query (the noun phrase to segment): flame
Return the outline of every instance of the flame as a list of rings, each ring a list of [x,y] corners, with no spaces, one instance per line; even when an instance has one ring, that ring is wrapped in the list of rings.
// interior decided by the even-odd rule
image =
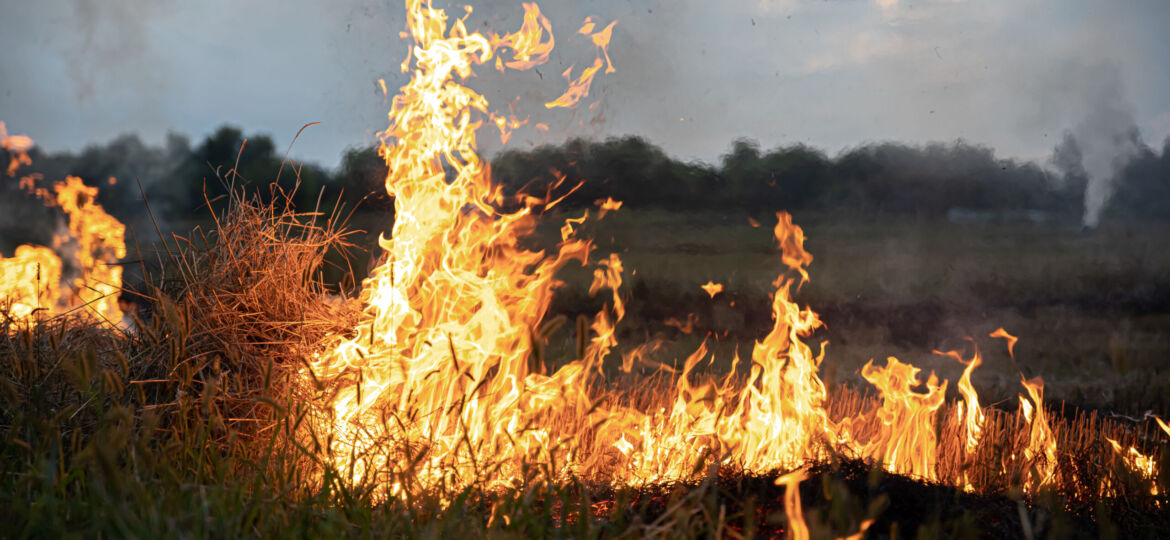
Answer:
[[[385,187],[396,203],[392,237],[380,239],[385,261],[364,282],[365,321],[349,336],[337,336],[327,353],[313,360],[309,377],[336,384],[327,427],[334,440],[349,451],[334,453],[355,478],[411,478],[424,488],[447,480],[463,486],[481,480],[494,487],[522,474],[521,465],[536,458],[548,459],[571,435],[539,421],[551,414],[587,408],[584,380],[589,365],[601,362],[615,342],[608,313],[598,314],[588,355],[546,377],[530,368],[536,345],[534,336],[550,300],[555,271],[572,259],[584,263],[591,245],[574,237],[580,220],[567,220],[555,255],[527,249],[519,242],[535,226],[531,205],[511,214],[498,211],[503,192],[491,183],[476,150],[476,115],[488,115],[486,98],[458,81],[470,77],[472,65],[488,63],[502,46],[513,49],[514,59],[496,65],[521,70],[545,61],[553,43],[549,24],[534,3],[525,5],[525,21],[520,31],[491,39],[468,31],[462,18],[448,25],[446,13],[421,0],[406,1],[414,64],[413,76],[393,100],[381,153],[389,167]],[[619,294],[621,262],[615,254],[599,265],[593,289],[612,288],[615,319],[624,311]],[[383,449],[388,440],[424,449],[413,462],[390,458]],[[392,479],[390,494],[408,487]],[[359,456],[351,468],[347,456]]]
[[[700,287],[713,298],[724,290],[724,286],[720,283],[716,283],[709,281]]]
[[[31,321],[42,315],[51,315],[83,307],[83,313],[116,325],[122,322],[122,314],[116,299],[121,290],[122,268],[115,263],[125,256],[124,225],[96,203],[98,188],[86,186],[80,178],[71,176],[53,185],[52,192],[34,185],[39,176],[31,175],[20,179],[21,188],[34,194],[48,205],[60,207],[68,217],[68,234],[57,234],[54,240],[54,248],[26,245],[18,246],[12,258],[0,257],[0,297],[8,308],[8,316],[15,321]],[[0,141],[11,156],[8,172],[12,177],[21,165],[32,164],[26,152],[34,145],[28,136],[8,136],[4,124],[0,121]],[[69,287],[62,283],[64,268],[59,252],[68,253],[78,275]],[[106,182],[112,184],[117,181],[111,176]]]
[[[951,357],[966,366],[961,376],[957,386],[964,399],[958,406],[958,417],[963,420],[966,436],[965,450],[968,454],[973,453],[978,444],[985,416],[979,404],[978,395],[972,384],[970,379],[973,372],[982,362],[978,349],[973,340],[969,339],[976,348],[970,361],[964,360],[958,351],[931,351],[935,354]]]
[[[1170,424],[1168,424],[1159,417],[1155,416],[1153,417],[1160,428],[1170,437]]]
[[[122,318],[122,313],[116,301],[121,288],[122,267],[112,263],[126,256],[124,238],[125,226],[107,213],[95,201],[98,191],[96,187],[86,186],[79,178],[70,176],[64,181],[54,185],[57,203],[69,217],[69,237],[59,238],[60,242],[75,241],[78,245],[76,256],[82,274],[74,282],[74,288],[78,303],[88,307],[90,311],[112,323],[118,324]]]
[[[693,313],[689,313],[684,321],[677,318],[669,318],[664,321],[664,324],[676,328],[684,334],[691,334],[694,330],[694,325],[697,321],[697,316]]]
[[[1023,395],[1019,396],[1021,410],[1030,427],[1027,446],[1024,450],[1024,457],[1029,466],[1029,477],[1024,480],[1025,491],[1031,489],[1032,482],[1041,487],[1053,481],[1056,464],[1056,439],[1047,420],[1043,403],[1044,384],[1042,378],[1036,377],[1032,379],[1020,379],[1027,392],[1031,403],[1025,399]]]
[[[614,200],[611,196],[604,199],[599,199],[595,201],[595,205],[599,206],[599,210],[598,219],[602,219],[609,212],[619,210],[622,206],[623,202]]]
[[[30,137],[23,135],[9,135],[4,122],[0,120],[0,146],[10,154],[10,160],[6,171],[9,177],[14,177],[17,170],[22,166],[27,165],[31,165],[31,159],[27,152],[33,147],[33,141]]]
[[[305,380],[321,388],[325,414],[312,424],[327,435],[323,454],[346,476],[385,487],[385,495],[407,497],[418,489],[500,488],[531,480],[556,481],[572,476],[625,484],[685,479],[712,463],[758,472],[799,469],[838,453],[869,460],[892,472],[972,488],[969,477],[940,474],[939,434],[951,416],[941,414],[948,382],[890,357],[882,367],[868,361],[860,374],[881,393],[879,404],[834,421],[827,410],[828,391],[818,372],[826,351],[808,340],[823,325],[817,312],[796,303],[793,296],[808,279],[813,257],[804,247],[805,233],[786,212],[778,212],[773,230],[782,268],[773,284],[771,330],[754,344],[749,357],[732,356],[730,372],[717,378],[699,373],[716,360],[703,341],[677,368],[647,360],[661,345],[653,341],[614,355],[627,302],[622,295],[624,263],[615,253],[592,258],[592,244],[579,236],[590,211],[563,220],[559,245],[547,251],[536,250],[527,237],[536,227],[535,208],[559,203],[521,194],[519,210],[505,211],[503,190],[492,182],[477,152],[476,129],[490,122],[506,133],[513,120],[489,112],[487,99],[464,84],[478,64],[520,70],[548,60],[553,42],[550,25],[534,4],[524,4],[525,20],[519,32],[491,37],[469,32],[464,19],[452,20],[425,0],[407,0],[410,80],[393,99],[380,153],[389,167],[385,187],[396,203],[392,235],[380,239],[382,261],[362,284],[363,320],[349,334],[332,337],[302,372]],[[545,361],[542,344],[560,320],[545,321],[558,270],[568,264],[591,265],[594,276],[588,293],[605,295],[605,307],[593,317],[576,319],[577,355],[554,371]],[[1039,486],[1054,481],[1057,443],[1044,410],[1042,380],[1022,380],[1028,397],[1020,396],[1021,415],[1028,426],[1022,456],[1030,470],[1025,484]],[[982,361],[978,348],[968,361],[955,351],[943,353],[966,365],[957,387],[963,398],[953,419],[963,428],[962,453],[969,459],[980,449],[986,416],[970,377]],[[578,32],[590,36],[599,51],[596,61],[549,108],[575,104],[586,96],[593,76],[609,63],[607,48],[614,24],[599,32],[591,19]],[[606,366],[631,374],[635,365],[654,368],[658,383],[647,385],[650,402],[605,383]],[[695,315],[665,322],[685,332],[694,331]],[[619,200],[596,200],[600,216],[621,207]],[[782,476],[792,498],[803,473]],[[1006,338],[1010,354],[1016,339],[1001,328],[990,336]],[[808,533],[802,519],[793,518],[792,534]],[[702,287],[713,297],[723,288],[712,280]],[[786,503],[790,516],[799,516],[799,499]],[[500,58],[501,49],[511,49],[512,60]]]
[[[62,271],[60,259],[53,250],[43,246],[21,245],[16,248],[14,257],[8,258],[0,257],[0,275],[4,276],[0,284],[0,294],[8,308],[8,316],[15,320],[29,320],[40,310],[53,310],[60,296],[58,284]]]
[[[1010,356],[1014,357],[1014,346],[1017,342],[1018,338],[1010,334],[1001,327],[988,335],[994,338],[1001,338],[1005,339]]]
[[[1150,490],[1150,494],[1155,496],[1159,494],[1156,483],[1154,481],[1158,475],[1158,470],[1157,461],[1151,456],[1142,453],[1136,448],[1131,446],[1124,451],[1120,443],[1109,437],[1104,438],[1111,446],[1115,455],[1122,459],[1127,468],[1136,474],[1141,478],[1151,483]]]
[[[791,540],[808,540],[810,536],[810,531],[804,518],[799,491],[799,484],[807,478],[807,473],[803,468],[776,478],[775,485],[785,485],[784,506],[788,524],[788,533],[787,537]]]
[[[947,386],[930,377],[925,395],[912,392],[918,369],[891,359],[886,368],[867,367],[864,374],[882,391],[884,403],[873,415],[883,426],[863,444],[851,437],[851,422],[833,423],[826,410],[827,391],[817,372],[825,350],[815,350],[804,340],[823,325],[816,313],[793,302],[792,295],[806,280],[813,257],[804,248],[805,233],[782,211],[773,230],[784,268],[774,283],[772,330],[755,344],[745,370],[736,354],[731,373],[720,379],[695,382],[697,366],[710,358],[705,342],[686,359],[657,407],[643,411],[604,394],[595,400],[587,390],[617,343],[615,328],[626,310],[621,294],[623,263],[614,253],[597,261],[589,294],[610,290],[606,309],[578,324],[579,358],[546,376],[540,368],[538,334],[556,281],[554,273],[570,261],[587,262],[591,244],[576,237],[589,212],[565,220],[556,252],[531,251],[521,241],[534,227],[531,204],[511,214],[498,210],[502,197],[476,153],[476,116],[490,116],[484,97],[457,81],[470,77],[472,65],[490,62],[500,47],[537,49],[539,55],[517,56],[519,68],[544,58],[540,35],[549,28],[534,5],[527,5],[524,29],[493,40],[468,31],[462,19],[449,24],[445,12],[419,0],[407,1],[413,76],[393,100],[381,153],[389,167],[386,189],[396,202],[392,237],[380,239],[385,261],[363,283],[364,320],[350,335],[334,337],[326,352],[313,359],[306,377],[330,389],[325,430],[331,435],[334,463],[357,479],[386,479],[388,494],[398,494],[417,486],[510,485],[533,460],[557,465],[543,469],[553,477],[573,471],[582,476],[603,475],[615,483],[683,479],[708,460],[759,471],[799,467],[827,456],[833,447],[882,461],[889,469],[934,479],[935,418]],[[609,60],[599,55],[593,67],[558,102],[558,106],[576,103],[587,93],[589,81]],[[612,23],[599,33],[583,27],[603,54],[614,29]],[[621,359],[627,373],[651,348],[639,348]],[[599,204],[603,213],[621,205],[609,198]],[[406,460],[395,456],[394,447],[411,449]],[[712,282],[705,288],[710,295],[720,285]]]
[[[871,359],[862,369],[862,376],[881,391],[882,403],[876,414],[883,427],[878,434],[865,445],[864,454],[882,462],[888,471],[912,475],[936,482],[937,441],[935,429],[937,412],[945,400],[946,381],[939,382],[932,372],[925,384],[925,393],[914,392],[912,388],[919,385],[918,375],[920,369],[890,357],[885,368],[875,367]]]
[[[602,67],[606,68],[605,73],[612,73],[616,71],[608,54],[608,48],[613,29],[617,21],[612,22],[602,30],[595,33],[590,34],[585,30],[592,31],[593,23],[588,20],[579,33],[588,35],[598,51],[598,55],[591,66],[584,69],[575,80],[572,76],[573,65],[566,69],[562,74],[569,82],[569,89],[558,98],[544,105],[549,109],[560,107],[566,108],[575,106],[581,99],[588,95],[593,79]]]
[[[505,67],[516,70],[525,70],[542,64],[548,61],[549,56],[555,45],[555,40],[551,30],[551,22],[541,13],[537,3],[523,3],[525,14],[521,28],[516,32],[501,37],[493,34],[491,40],[492,49],[497,51],[507,46],[513,50],[513,60],[505,61],[498,55],[496,67],[502,71]],[[548,32],[548,41],[543,40],[544,32]]]

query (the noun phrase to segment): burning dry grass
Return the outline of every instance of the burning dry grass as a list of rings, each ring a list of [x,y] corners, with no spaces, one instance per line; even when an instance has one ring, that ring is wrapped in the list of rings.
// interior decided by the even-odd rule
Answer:
[[[916,367],[890,359],[884,368],[867,363],[860,374],[880,391],[880,401],[840,391],[832,396],[818,374],[825,350],[810,341],[822,319],[792,296],[809,278],[803,230],[779,211],[774,233],[784,268],[773,284],[770,331],[726,373],[700,374],[695,368],[709,359],[705,345],[647,383],[609,384],[603,378],[626,302],[621,290],[623,263],[616,254],[593,259],[579,229],[587,216],[565,220],[556,250],[538,251],[525,246],[539,203],[527,199],[511,212],[477,156],[474,115],[492,116],[482,95],[461,84],[477,66],[505,53],[521,68],[543,61],[553,40],[535,5],[526,5],[526,25],[517,33],[489,39],[423,1],[409,0],[407,6],[415,72],[394,103],[381,153],[390,168],[385,187],[396,203],[393,235],[378,242],[386,254],[363,284],[359,303],[331,299],[318,279],[326,251],[347,243],[335,220],[294,213],[280,196],[272,206],[234,197],[212,231],[164,240],[163,270],[140,295],[150,306],[131,331],[63,318],[8,330],[0,352],[4,360],[5,510],[31,534],[55,532],[37,505],[12,505],[24,499],[65,507],[69,527],[85,523],[96,512],[110,512],[97,533],[127,535],[183,530],[150,510],[197,502],[183,517],[199,533],[277,532],[291,514],[304,528],[293,533],[486,534],[613,536],[749,536],[762,521],[778,521],[792,538],[846,535],[857,539],[878,525],[895,537],[902,520],[882,523],[882,470],[929,490],[1016,502],[1023,537],[1046,529],[1030,516],[1036,506],[1106,520],[1100,505],[1138,517],[1137,533],[1165,525],[1167,487],[1164,444],[1089,416],[1051,423],[1040,379],[1025,379],[1015,413],[981,408],[968,378],[978,361],[946,353],[969,366],[959,384],[965,409],[945,404],[946,383],[931,375],[922,387]],[[605,307],[592,320],[578,319],[576,357],[556,370],[546,370],[547,311],[563,265],[595,261],[589,294],[604,293]],[[581,30],[598,48],[597,62],[571,84],[563,105],[584,97],[605,55],[611,25],[596,34],[589,23]],[[798,486],[814,466],[821,469],[828,514],[805,516]],[[871,470],[866,504],[830,478],[841,470]],[[747,493],[730,517],[719,496],[732,485],[761,493],[762,518]],[[920,534],[940,534],[958,516],[911,516]],[[128,500],[142,507],[108,511],[103,499]],[[631,374],[633,361],[622,360],[620,370]]]
[[[350,531],[373,525],[404,532],[553,534],[591,536],[777,535],[787,530],[782,487],[775,485],[776,475],[714,467],[711,458],[696,457],[692,480],[619,487],[562,479],[536,460],[526,482],[502,491],[477,484],[449,493],[417,491],[415,500],[378,499],[379,485],[351,483],[352,475],[320,461],[321,447],[299,446],[309,413],[301,399],[327,388],[295,389],[304,359],[327,334],[354,327],[356,304],[331,298],[316,277],[326,249],[344,244],[345,232],[333,226],[314,227],[308,217],[237,198],[212,232],[171,239],[136,331],[128,333],[87,319],[64,316],[3,332],[0,344],[4,481],[5,516],[28,525],[25,533],[70,530],[115,533],[189,530],[278,533],[289,523],[305,531]],[[1165,509],[1167,488],[1166,465],[1157,479],[1137,474],[1109,445],[1107,437],[1147,453],[1159,464],[1170,463],[1164,433],[1146,423],[1143,430],[1090,413],[1050,411],[1058,455],[1049,487],[1029,491],[1021,481],[1036,461],[1023,459],[1027,433],[1022,411],[988,408],[977,452],[965,454],[963,427],[954,405],[944,405],[937,414],[938,484],[891,475],[847,455],[832,453],[800,487],[812,536],[856,534],[868,519],[871,531],[933,531],[937,534],[984,533],[1024,536],[1024,522],[1033,534],[1083,530],[1087,525],[1112,523],[1136,535],[1155,536],[1169,524]],[[591,394],[621,401],[620,405],[649,411],[670,405],[661,401],[677,383],[665,370],[649,377],[625,375],[608,383],[595,381]],[[841,385],[828,396],[830,418],[864,417],[880,404],[875,397]],[[211,504],[213,524],[202,523],[188,508]],[[862,441],[876,428],[859,423],[851,427]],[[952,489],[962,478],[972,483],[974,495]],[[45,519],[62,511],[64,519]]]

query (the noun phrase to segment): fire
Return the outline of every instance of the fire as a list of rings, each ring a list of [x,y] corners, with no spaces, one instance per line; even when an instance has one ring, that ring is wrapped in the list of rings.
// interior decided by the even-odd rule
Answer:
[[[535,336],[555,285],[554,272],[570,260],[585,261],[591,245],[576,238],[573,224],[566,222],[565,237],[554,255],[526,249],[519,242],[534,226],[531,206],[511,214],[498,211],[503,193],[489,181],[486,168],[476,153],[476,115],[489,115],[486,98],[458,82],[470,76],[473,65],[487,63],[505,46],[512,49],[513,59],[496,65],[520,70],[545,61],[554,39],[548,23],[534,4],[525,5],[525,22],[520,32],[492,40],[467,30],[463,18],[449,24],[446,12],[420,0],[406,1],[415,70],[393,101],[381,154],[389,166],[386,189],[396,202],[392,237],[380,239],[384,261],[364,283],[365,322],[349,337],[338,337],[329,352],[312,361],[312,377],[337,383],[329,424],[331,435],[357,462],[352,469],[355,478],[413,478],[425,487],[457,477],[460,484],[481,480],[492,486],[521,474],[520,466],[527,460],[550,460],[569,434],[546,424],[551,415],[589,406],[583,388],[590,361],[581,359],[547,377],[531,369]],[[612,255],[598,271],[593,290],[620,285],[621,261]],[[589,348],[593,362],[603,358],[614,340],[601,332],[612,325],[600,314],[593,327],[600,332]],[[421,449],[415,462],[403,462],[385,452],[394,443]],[[391,493],[408,487],[392,479]],[[615,292],[614,309],[620,319],[621,305]]]
[[[1056,439],[1048,422],[1043,404],[1043,395],[1044,385],[1040,377],[1030,379],[1020,379],[1031,401],[1026,400],[1022,394],[1019,397],[1020,408],[1029,426],[1028,444],[1024,450],[1025,462],[1029,464],[1029,474],[1034,476],[1024,479],[1024,489],[1030,489],[1032,485],[1042,486],[1052,481],[1057,461],[1056,456]]]
[[[56,242],[62,244],[73,242],[77,244],[76,257],[81,274],[74,282],[75,304],[86,306],[89,311],[115,325],[121,322],[122,313],[117,303],[117,297],[121,289],[122,267],[113,263],[125,257],[124,225],[106,212],[95,201],[98,191],[97,187],[88,187],[78,177],[70,177],[54,185],[57,205],[69,216],[69,236],[56,238]]]
[[[809,529],[803,515],[799,490],[799,484],[807,478],[807,473],[802,469],[781,476],[775,480],[776,485],[785,485],[784,506],[788,524],[787,537],[791,540],[808,540],[810,536]]]
[[[995,338],[1003,338],[1006,342],[1009,353],[1009,355],[1014,357],[1014,345],[1018,342],[1018,338],[1010,334],[1002,328],[998,328],[988,336]]]
[[[918,378],[919,369],[890,357],[885,368],[874,367],[872,360],[862,368],[862,376],[881,391],[882,403],[876,414],[882,425],[878,435],[864,445],[864,454],[878,460],[891,472],[913,475],[931,481],[936,481],[937,441],[935,431],[936,416],[945,399],[946,381],[939,382],[932,372],[925,384],[925,393],[916,392],[912,389],[920,384]]]
[[[1115,440],[1107,437],[1105,439],[1111,446],[1115,455],[1122,459],[1125,466],[1145,480],[1151,483],[1157,478],[1158,472],[1157,462],[1153,457],[1142,453],[1137,448],[1130,446],[1127,450],[1123,450],[1122,445]],[[1149,486],[1151,495],[1158,495],[1157,484]]]
[[[598,55],[591,66],[585,68],[577,78],[573,80],[572,73],[574,66],[570,66],[562,74],[569,82],[569,89],[558,98],[545,104],[546,108],[569,108],[574,106],[589,93],[594,78],[602,67],[606,68],[605,73],[612,73],[616,71],[612,64],[608,52],[608,47],[616,21],[612,22],[600,31],[593,32],[594,23],[588,19],[578,32],[579,34],[588,35],[598,51]]]
[[[14,258],[0,258],[0,275],[4,276],[0,284],[0,294],[8,308],[8,316],[16,320],[29,320],[40,310],[50,310],[54,308],[60,295],[58,285],[61,273],[61,261],[53,250],[43,246],[21,245],[16,248]]]
[[[31,138],[25,135],[9,135],[4,122],[0,121],[0,146],[10,154],[10,160],[6,170],[9,177],[13,177],[20,166],[31,165],[31,159],[27,152],[33,147],[33,142]]]
[[[722,284],[709,281],[700,287],[712,298],[713,298],[718,294],[723,291],[724,288]]]
[[[602,219],[609,212],[615,211],[621,209],[623,202],[614,200],[611,196],[604,199],[599,199],[595,201],[595,205],[599,206],[599,210],[598,219]]]
[[[392,235],[380,239],[382,262],[363,283],[364,320],[349,333],[331,338],[303,371],[304,379],[321,390],[325,414],[313,424],[324,437],[323,453],[344,476],[384,487],[386,496],[408,497],[419,490],[464,488],[473,484],[490,489],[576,477],[621,484],[684,480],[711,463],[757,472],[795,470],[837,454],[869,460],[889,471],[974,489],[966,473],[940,472],[940,434],[945,424],[960,426],[962,455],[969,460],[980,450],[987,417],[970,378],[982,361],[977,348],[968,361],[957,352],[942,353],[966,365],[957,386],[962,398],[954,416],[943,414],[948,382],[892,357],[882,367],[869,362],[860,373],[881,394],[876,405],[836,420],[829,416],[827,387],[818,374],[826,350],[808,343],[822,323],[817,313],[793,299],[808,278],[813,256],[804,248],[805,234],[786,212],[778,212],[773,230],[782,270],[774,282],[771,329],[742,360],[736,353],[729,373],[716,377],[701,375],[701,368],[715,361],[704,342],[682,362],[681,371],[646,359],[659,345],[651,341],[622,355],[619,370],[632,374],[634,364],[652,367],[659,382],[649,406],[604,381],[626,305],[622,292],[624,264],[615,253],[592,258],[592,244],[578,235],[590,212],[563,220],[560,243],[549,252],[533,250],[525,240],[536,224],[535,208],[559,203],[521,195],[522,209],[504,211],[505,198],[477,154],[476,131],[485,118],[505,131],[512,124],[489,112],[487,99],[464,84],[475,66],[490,63],[500,69],[525,69],[548,61],[554,41],[551,24],[535,4],[524,4],[524,22],[519,32],[487,38],[423,0],[406,1],[412,79],[394,96],[380,153],[389,167],[385,187],[396,203]],[[592,318],[577,318],[577,355],[555,369],[544,356],[543,341],[561,321],[545,321],[558,270],[568,264],[593,265],[592,295],[606,294],[605,308]],[[1020,450],[1030,487],[1052,483],[1056,469],[1056,438],[1045,413],[1042,380],[1021,380],[1029,399],[1019,398],[1027,436]],[[607,49],[614,23],[599,31],[591,19],[577,32],[590,37],[599,51],[596,63],[550,106],[571,106],[587,95],[592,77],[610,62]],[[693,317],[665,322],[685,332],[694,331]],[[620,209],[618,200],[597,201],[601,214]],[[794,498],[800,475],[782,477]],[[1001,328],[991,336],[1006,338],[1010,354],[1016,339]],[[712,297],[724,288],[713,280],[702,287]]]
[[[86,186],[79,178],[71,176],[53,185],[52,192],[35,186],[37,176],[27,176],[20,179],[22,187],[43,199],[46,205],[60,207],[68,217],[68,234],[56,234],[53,248],[28,245],[18,246],[12,258],[0,257],[0,297],[8,308],[8,316],[14,321],[32,321],[43,315],[51,315],[81,308],[81,312],[114,325],[121,324],[123,315],[117,303],[117,297],[121,290],[122,268],[115,263],[125,256],[124,225],[96,203],[98,188]],[[13,177],[21,165],[32,164],[27,152],[34,144],[28,136],[9,136],[0,121],[0,135],[4,147],[12,155],[7,173]],[[64,268],[59,253],[68,253],[77,275],[70,283],[62,283]],[[112,176],[107,182],[114,183]]]

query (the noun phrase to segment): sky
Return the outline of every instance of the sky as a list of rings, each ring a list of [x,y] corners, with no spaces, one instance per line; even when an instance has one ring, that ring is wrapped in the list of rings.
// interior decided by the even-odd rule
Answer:
[[[765,148],[802,142],[833,153],[865,143],[891,140],[914,144],[960,139],[993,147],[1000,156],[1045,161],[1063,133],[1088,127],[1104,100],[1129,114],[1146,143],[1159,147],[1170,134],[1169,3],[1163,0],[1098,1],[1094,0],[538,0],[558,43],[549,64],[532,71],[500,74],[484,65],[469,85],[486,95],[493,109],[531,118],[530,125],[515,132],[508,147],[520,149],[575,137],[643,136],[678,158],[716,162],[736,138],[752,138]],[[272,136],[283,149],[305,123],[316,122],[293,145],[291,155],[333,168],[346,148],[370,144],[387,123],[387,102],[376,82],[383,77],[392,91],[407,81],[398,68],[406,55],[403,4],[392,0],[0,0],[0,116],[10,132],[30,135],[46,151],[74,150],[136,132],[148,143],[161,144],[168,131],[186,134],[196,141],[224,123]],[[576,31],[587,15],[602,23],[617,20],[610,52],[616,73],[597,76],[590,96],[577,111],[547,111],[542,105],[565,90],[564,68],[592,61],[594,50]],[[459,17],[472,5],[469,27],[503,33],[517,29],[523,13],[520,1],[435,2]],[[480,145],[489,154],[501,145],[486,128]],[[547,133],[531,128],[537,121],[549,125]]]

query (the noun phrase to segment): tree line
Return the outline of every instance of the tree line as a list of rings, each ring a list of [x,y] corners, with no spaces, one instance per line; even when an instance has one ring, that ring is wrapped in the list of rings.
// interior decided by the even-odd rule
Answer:
[[[914,146],[891,142],[862,145],[831,156],[820,150],[799,144],[765,150],[752,140],[736,140],[716,164],[678,160],[642,137],[628,136],[597,141],[574,139],[563,144],[500,152],[492,160],[492,175],[507,193],[568,195],[562,205],[582,207],[611,196],[631,207],[651,207],[678,211],[713,210],[768,212],[776,210],[846,210],[866,214],[942,216],[957,208],[979,211],[1039,211],[1063,219],[1080,219],[1088,177],[1076,163],[1076,143],[1067,137],[1054,151],[1051,166],[997,157],[991,148],[961,141]],[[224,126],[196,143],[172,133],[161,146],[149,146],[132,134],[76,152],[46,153],[33,149],[33,165],[21,171],[41,173],[49,181],[71,174],[101,188],[99,202],[119,219],[144,212],[139,182],[154,211],[173,220],[205,215],[208,201],[215,205],[232,186],[250,189],[265,198],[288,198],[300,209],[331,211],[337,203],[384,211],[392,208],[382,186],[387,169],[374,147],[348,149],[334,170],[312,163],[285,163],[272,137],[262,134],[245,135],[240,128]],[[1104,213],[1105,219],[1170,219],[1170,138],[1158,149],[1145,146],[1121,168],[1113,187],[1114,194]],[[269,187],[280,171],[279,188]],[[16,182],[8,182],[3,191],[14,191]],[[226,174],[233,167],[239,175]]]
[[[543,191],[563,177],[581,185],[564,203],[583,206],[610,196],[633,206],[683,210],[846,210],[869,214],[942,216],[956,209],[979,211],[1039,211],[1058,219],[1080,219],[1088,178],[1082,168],[1070,165],[1078,160],[1075,140],[1067,137],[1053,153],[1064,162],[1045,168],[1034,162],[999,158],[991,148],[962,141],[914,146],[891,142],[864,145],[830,156],[820,150],[799,144],[763,151],[755,141],[740,139],[714,164],[678,161],[641,137],[632,136],[596,142],[577,139],[561,145],[503,152],[493,162],[495,179],[513,190]],[[1126,162],[1113,182],[1114,195],[1106,208],[1107,219],[1170,219],[1170,138],[1160,151],[1146,147]]]

